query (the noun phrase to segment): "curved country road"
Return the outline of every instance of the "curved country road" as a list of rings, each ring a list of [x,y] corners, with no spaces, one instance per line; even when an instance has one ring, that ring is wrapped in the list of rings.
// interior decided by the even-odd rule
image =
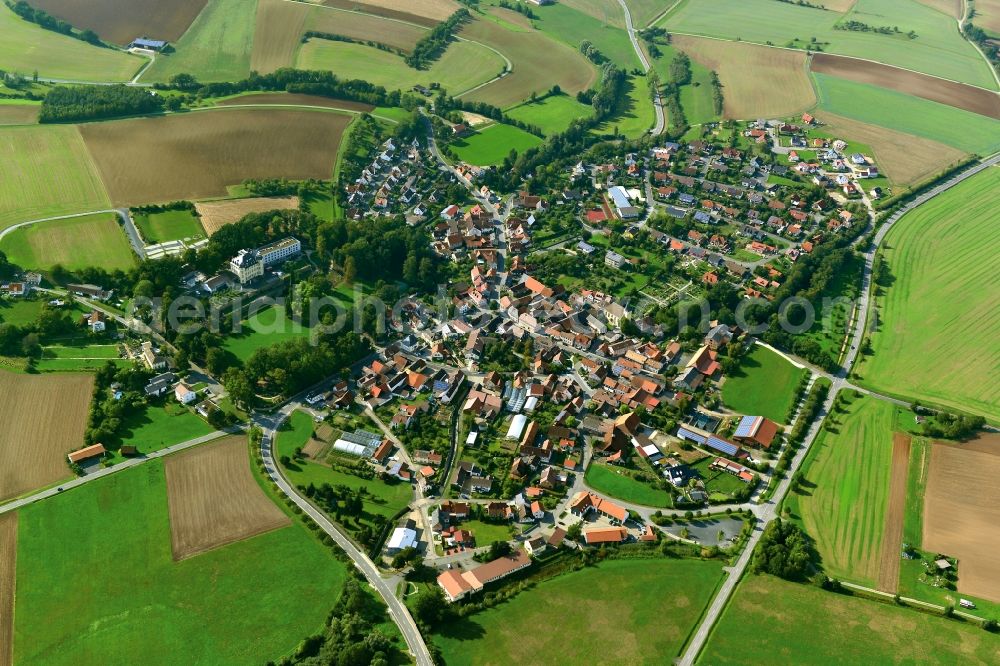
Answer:
[[[278,428],[300,404],[294,399],[288,402],[275,416],[255,415],[254,421],[264,432],[261,442],[260,450],[268,476],[277,485],[281,492],[289,498],[325,532],[348,555],[386,604],[394,622],[399,628],[418,666],[433,666],[433,661],[421,634],[407,608],[395,594],[395,581],[390,582],[383,578],[370,558],[356,547],[353,542],[340,532],[330,520],[310,503],[281,475],[273,457],[273,442]]]

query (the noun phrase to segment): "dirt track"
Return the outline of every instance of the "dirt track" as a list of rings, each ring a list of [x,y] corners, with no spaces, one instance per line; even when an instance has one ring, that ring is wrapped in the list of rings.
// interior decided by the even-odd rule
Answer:
[[[13,663],[13,624],[15,581],[17,518],[16,511],[0,515],[0,666],[8,666]]]
[[[903,524],[905,511],[907,479],[911,441],[911,437],[898,433],[894,433],[893,440],[892,467],[882,549],[880,557],[877,589],[894,594],[897,591],[903,538]]]
[[[93,376],[80,374],[38,375],[20,375],[0,371],[0,499],[7,499],[57,482],[71,476],[65,457],[67,453],[82,446],[87,417],[93,389]]]
[[[812,56],[811,71],[840,77],[858,82],[871,84],[944,104],[1000,120],[1000,96],[989,91],[886,65],[828,54],[818,53]]]
[[[294,197],[263,197],[195,203],[196,209],[200,216],[203,228],[210,237],[224,226],[239,220],[249,213],[283,209],[298,209],[299,199]]]
[[[207,0],[31,0],[30,5],[65,20],[80,29],[91,29],[103,39],[123,46],[140,37],[171,41],[177,41],[207,4]]]
[[[214,443],[207,444],[167,458],[165,464],[173,556],[176,561],[234,542],[291,524],[289,517],[265,495],[252,475],[246,438],[242,436],[231,436]]]
[[[996,481],[1000,472],[1000,435],[990,435],[966,444],[935,442],[932,446],[930,464],[925,496],[922,547],[927,551],[958,557],[958,591],[1000,602],[1000,530],[1000,485]]]

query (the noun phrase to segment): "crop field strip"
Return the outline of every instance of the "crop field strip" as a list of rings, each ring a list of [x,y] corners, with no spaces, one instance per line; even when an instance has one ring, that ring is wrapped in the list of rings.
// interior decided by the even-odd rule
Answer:
[[[485,102],[501,107],[508,107],[530,97],[531,93],[544,93],[554,85],[559,85],[562,91],[572,94],[589,87],[596,81],[597,73],[595,69],[583,55],[566,45],[557,42],[537,30],[514,32],[488,20],[476,19],[462,26],[460,36],[489,46],[504,54],[513,63],[513,71],[506,76],[467,95],[468,100]]]
[[[995,34],[1000,34],[1000,0],[976,0],[975,4],[976,14],[973,20],[975,24]]]
[[[50,485],[70,476],[65,454],[82,446],[94,381],[92,375],[70,374],[41,376],[13,374],[0,371],[0,450],[0,500],[7,499]]]
[[[394,17],[401,15],[415,17],[431,26],[446,19],[462,6],[453,0],[408,0],[401,2],[397,0],[325,0],[324,4]],[[406,11],[400,11],[401,6],[405,7]]]
[[[0,34],[3,38],[0,42],[0,69],[31,76],[36,70],[40,77],[87,81],[128,81],[147,62],[146,58],[92,45],[75,38],[57,33],[21,19],[6,4],[0,3]]]
[[[1000,564],[996,555],[1000,548],[1000,489],[996,482],[1000,469],[1000,436],[991,433],[975,441],[961,444],[938,442],[932,444],[929,470],[924,500],[923,549],[932,552],[942,553],[958,558],[958,591],[1000,603]]]
[[[110,203],[96,168],[76,127],[68,125],[0,127],[0,170],[0,230],[17,223],[52,216],[107,209]]]
[[[967,153],[956,148],[928,139],[851,119],[824,111],[813,111],[813,115],[824,124],[826,130],[835,135],[843,136],[870,146],[881,172],[896,186],[911,186],[939,173],[949,166],[961,162]]]
[[[920,2],[949,16],[956,19],[960,18],[963,10],[963,0],[920,0]],[[976,3],[978,5],[982,0]]]
[[[372,105],[361,102],[351,101],[298,93],[268,92],[264,93],[250,93],[228,98],[217,102],[217,106],[235,106],[246,105],[269,106],[294,106],[317,107],[342,110],[354,113],[370,113],[376,109]]]
[[[291,524],[290,519],[261,490],[251,472],[246,438],[237,434],[166,458],[165,465],[171,532],[171,541],[174,558],[180,560],[238,541]]]
[[[771,0],[682,0],[681,4],[658,24],[669,32],[689,34],[812,50],[807,38],[816,37],[825,52],[864,58],[994,90],[997,86],[987,63],[974,47],[959,34],[956,23],[935,10],[914,0],[859,0],[845,13],[819,9]],[[897,26],[901,34],[885,35],[880,33],[833,29],[841,21],[857,21],[874,27]],[[905,33],[916,32],[916,39],[909,39]]]
[[[560,4],[564,5],[598,20],[603,24],[613,25],[618,28],[625,28],[624,14],[617,0],[563,0]],[[640,3],[645,3],[650,0],[628,0],[627,4],[632,8],[634,25],[637,30],[644,25],[633,6]]]
[[[0,666],[11,666],[13,662],[13,645],[16,561],[16,553],[18,513],[14,512],[0,514]]]
[[[0,104],[0,125],[32,125],[37,123],[40,107],[38,104]]]
[[[253,108],[209,109],[187,114],[81,125],[81,132],[116,205],[134,205],[175,200],[218,197],[227,195],[226,187],[250,178],[327,179],[331,177],[343,133],[351,120],[350,116],[333,111]],[[123,145],[131,146],[129,151],[121,152]]]
[[[242,199],[197,202],[195,205],[206,233],[210,236],[226,225],[237,221],[250,213],[286,209],[297,209],[299,205],[298,197],[258,197]]]
[[[993,167],[965,181],[904,216],[888,234],[882,252],[894,282],[875,300],[879,318],[878,328],[871,335],[872,355],[864,357],[858,380],[865,386],[971,413],[982,414],[995,422],[1000,421],[1000,385],[995,380],[1000,363],[1000,341],[994,333],[1000,324],[1000,311],[997,307],[995,276],[1000,273],[1000,239],[995,232],[996,211],[1000,208],[1000,168]]]
[[[947,105],[996,119],[1000,119],[1000,95],[987,90],[887,65],[822,53],[812,54],[810,65],[812,71],[858,82],[873,85]]]
[[[815,541],[824,570],[832,577],[874,586],[879,579],[879,565],[885,537],[886,513],[892,466],[892,438],[895,410],[893,405],[871,398],[855,396],[845,414],[837,414],[837,432],[824,431],[812,448],[803,474],[806,480],[804,492],[792,496],[793,513],[798,514],[805,530]]]
[[[136,257],[114,212],[96,214],[42,222],[12,230],[0,240],[0,247],[11,262],[28,269],[48,271],[58,264],[71,271],[97,266],[109,271],[130,269],[136,264]]]
[[[45,11],[72,24],[76,28],[94,30],[104,41],[127,46],[134,38],[145,37],[173,42],[179,39],[206,5],[207,0],[31,0],[31,6]]]
[[[896,593],[898,587],[901,555],[903,542],[904,515],[906,510],[907,478],[911,447],[911,437],[895,432],[893,438],[890,483],[881,556],[878,571],[878,582],[877,589],[891,593]]]

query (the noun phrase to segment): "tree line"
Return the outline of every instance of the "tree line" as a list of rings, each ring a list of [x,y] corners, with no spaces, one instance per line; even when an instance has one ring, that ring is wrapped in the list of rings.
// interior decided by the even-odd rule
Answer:
[[[412,53],[405,58],[406,64],[416,69],[426,69],[435,60],[441,56],[447,48],[448,44],[454,39],[454,33],[470,16],[469,10],[462,8],[455,12],[446,20],[438,24],[416,43]]]
[[[28,3],[23,0],[13,3],[6,3],[18,16],[45,29],[76,38],[94,45],[104,46],[99,37],[94,31],[87,29],[75,33],[71,24],[55,17],[42,10],[31,7]]]
[[[81,86],[77,87],[57,86],[51,89],[43,100],[39,115],[39,123],[71,122],[156,113],[163,110],[164,104],[162,97],[144,88],[126,86],[121,84],[109,86]]]

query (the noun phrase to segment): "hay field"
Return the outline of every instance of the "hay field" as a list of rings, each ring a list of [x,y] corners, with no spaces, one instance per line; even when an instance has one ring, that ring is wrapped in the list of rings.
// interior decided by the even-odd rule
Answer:
[[[832,664],[941,664],[986,665],[1000,662],[1000,644],[995,636],[970,623],[957,622],[912,609],[824,591],[817,586],[790,582],[768,575],[747,575],[740,584],[721,617],[698,660],[698,664],[716,666],[755,664],[794,664],[798,666],[828,666]]]
[[[987,155],[1000,149],[1000,121],[954,107],[864,83],[860,83],[820,73],[813,73],[820,111],[826,111],[867,123],[941,142],[966,152]]]
[[[994,333],[1000,322],[995,276],[1000,273],[1000,239],[995,232],[996,212],[1000,207],[1000,168],[993,167],[965,181],[904,216],[888,234],[881,252],[894,282],[875,300],[879,322],[871,338],[873,354],[865,357],[858,373],[861,382],[875,389],[955,409],[984,415],[993,422],[1000,422],[1000,383],[995,381],[1000,363],[1000,338]]]
[[[647,26],[656,18],[673,5],[676,0],[626,0],[626,4],[629,8],[635,29],[638,30]]]
[[[893,436],[892,461],[888,502],[885,517],[884,535],[881,556],[878,568],[878,582],[877,589],[895,594],[898,589],[907,495],[908,475],[911,447],[911,437],[895,432]]]
[[[13,230],[0,240],[0,248],[11,262],[27,269],[47,271],[58,264],[72,271],[90,267],[100,267],[109,271],[131,269],[136,263],[135,255],[115,214],[111,213],[97,214],[38,223]]]
[[[885,88],[944,104],[1000,120],[1000,97],[995,93],[978,88],[881,64],[821,53],[813,54],[810,65],[812,71]]]
[[[0,69],[20,73],[29,77],[37,70],[40,77],[87,81],[128,81],[143,65],[148,59],[118,51],[88,44],[78,39],[51,31],[21,19],[5,4],[0,4]]]
[[[40,106],[36,104],[4,104],[0,103],[0,125],[15,125],[36,124],[40,110]]]
[[[405,8],[405,12],[435,22],[444,21],[462,6],[453,0],[407,0],[403,3],[398,0],[343,0],[339,2],[328,0],[325,4],[336,6],[343,5],[359,11],[372,13],[391,12],[399,12],[401,8]]]
[[[461,31],[461,36],[487,45],[506,55],[513,65],[513,71],[503,78],[473,92],[465,97],[470,100],[486,102],[504,108],[527,99],[532,92],[543,93],[557,83],[565,93],[572,95],[596,82],[597,72],[588,60],[576,50],[557,42],[538,30],[515,32],[493,22],[477,19],[466,24]],[[492,76],[500,71],[490,70]]]
[[[912,185],[943,171],[947,167],[962,160],[966,153],[956,148],[928,139],[869,124],[823,111],[814,111],[813,115],[823,123],[829,132],[867,145],[871,148],[882,175],[888,177],[893,184],[904,186]]]
[[[17,512],[9,512],[0,515],[0,666],[10,666],[13,662],[13,643],[16,560],[17,526]]]
[[[104,41],[127,46],[134,38],[146,37],[174,42],[180,38],[206,4],[207,0],[32,0],[31,5],[69,22],[76,28],[94,30]]]
[[[166,82],[172,75],[189,72],[202,82],[233,81],[243,79],[249,75],[254,33],[257,0],[208,0],[208,4],[174,46],[177,52],[167,55],[158,55],[155,62],[143,76],[143,81],[156,82]]]
[[[806,67],[806,54],[749,44],[678,35],[671,40],[673,46],[710,70],[716,71],[723,86],[725,118],[741,119],[793,115],[812,107],[816,100]]]
[[[920,2],[949,16],[956,19],[961,17],[963,6],[963,0],[920,0]],[[976,4],[978,9],[985,2],[989,2],[992,0],[979,0]],[[979,23],[978,16],[976,22]]]
[[[844,14],[770,0],[683,0],[659,25],[672,33],[683,33],[801,49],[810,49],[810,38],[816,37],[825,52],[860,57],[994,90],[996,85],[989,67],[973,46],[959,34],[955,22],[916,0],[859,0]],[[903,34],[893,35],[834,29],[835,25],[846,20],[853,20],[876,26],[896,26]],[[912,30],[918,36],[911,40],[904,34]]]
[[[343,78],[359,78],[392,90],[408,90],[413,86],[419,84],[427,86],[433,83],[438,83],[451,94],[458,94],[493,78],[503,70],[504,64],[501,57],[483,46],[469,42],[452,42],[445,53],[426,70],[418,70],[408,67],[399,55],[364,45],[319,39],[310,39],[299,51],[296,66],[303,69],[328,70]]]
[[[851,400],[844,414],[833,412],[836,432],[825,427],[811,449],[803,471],[805,482],[801,490],[789,495],[788,506],[814,541],[823,568],[829,576],[874,587],[879,579],[880,560],[883,547],[892,463],[895,408],[892,404],[845,391]]]
[[[248,178],[326,179],[331,176],[343,133],[351,120],[350,116],[336,112],[277,109],[214,109],[187,114],[82,125],[81,132],[114,201],[119,205],[132,205],[181,199],[207,198],[227,195],[226,186],[239,183]]]
[[[246,215],[250,213],[281,209],[297,209],[299,205],[299,199],[295,196],[289,197],[262,197],[241,199],[200,202],[194,204],[201,219],[201,223],[207,234],[211,236],[224,226],[240,220]]]
[[[603,24],[625,29],[624,13],[616,0],[563,0],[560,4],[566,6],[600,21]],[[636,5],[649,3],[649,0],[626,0],[632,12],[634,25],[638,31],[644,24],[638,20]]]
[[[0,500],[7,499],[50,485],[71,475],[64,456],[69,452],[82,446],[93,386],[93,376],[83,374],[39,375],[21,375],[0,371],[0,450]]]
[[[219,441],[191,449],[165,459],[165,466],[171,533],[171,542],[174,559],[179,560],[291,524],[289,517],[264,494],[252,475],[246,438],[242,436],[230,436]]]
[[[99,176],[76,127],[67,125],[49,125],[0,128],[0,171],[0,230],[15,223],[48,217],[109,208],[110,202]]]
[[[924,499],[924,515],[922,548],[928,552],[941,553],[958,558],[958,591],[1000,603],[1000,563],[996,555],[1000,547],[1000,533],[996,530],[1000,521],[1000,488],[995,481],[1000,471],[1000,435],[987,435],[974,442],[959,444],[936,442],[932,445],[929,471]]]

